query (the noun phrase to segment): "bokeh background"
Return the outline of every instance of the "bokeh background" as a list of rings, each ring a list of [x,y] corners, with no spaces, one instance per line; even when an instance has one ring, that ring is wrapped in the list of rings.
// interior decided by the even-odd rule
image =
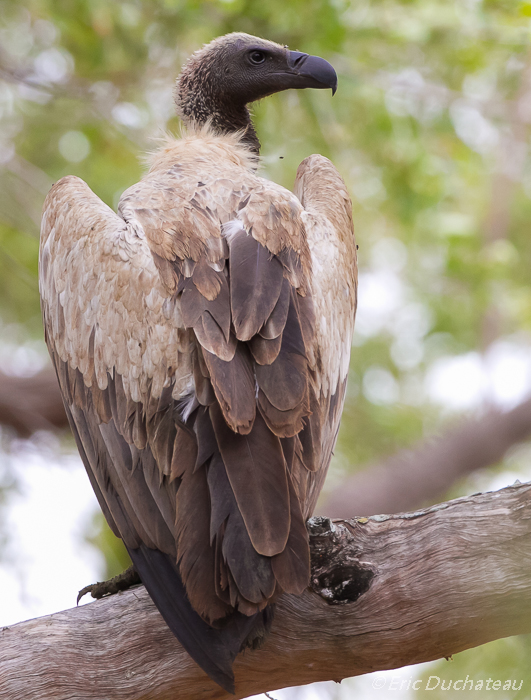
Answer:
[[[329,59],[340,74],[336,97],[322,91],[293,91],[271,97],[252,108],[263,147],[262,174],[290,188],[299,162],[314,151],[324,154],[336,164],[352,194],[360,260],[359,311],[354,339],[347,401],[336,455],[319,509],[333,516],[411,509],[439,500],[531,479],[531,248],[531,161],[528,154],[531,123],[531,3],[512,0],[154,0],[148,2],[112,0],[0,0],[0,521],[0,626],[73,606],[78,588],[126,567],[126,557],[105,526],[60,411],[43,340],[37,284],[38,237],[41,205],[51,183],[67,174],[80,175],[107,204],[115,208],[122,192],[143,174],[142,155],[153,148],[162,130],[179,132],[172,102],[173,81],[187,55],[214,37],[232,31],[247,31]],[[531,698],[531,638],[517,637],[492,643],[443,661],[386,675],[406,680],[424,677],[524,680],[521,691],[472,691],[473,697]],[[371,677],[278,692],[278,698],[420,698],[423,691],[373,689]],[[423,693],[432,698],[453,696],[440,689]]]

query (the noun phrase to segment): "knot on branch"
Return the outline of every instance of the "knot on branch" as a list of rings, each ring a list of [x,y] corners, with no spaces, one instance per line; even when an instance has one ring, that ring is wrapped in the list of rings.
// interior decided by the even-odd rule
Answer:
[[[330,604],[346,604],[354,602],[369,590],[376,571],[374,567],[358,558],[360,551],[355,542],[355,536],[348,528],[325,517],[314,517],[308,521],[307,526],[310,539],[310,548],[312,565],[311,586],[312,590],[323,598]]]

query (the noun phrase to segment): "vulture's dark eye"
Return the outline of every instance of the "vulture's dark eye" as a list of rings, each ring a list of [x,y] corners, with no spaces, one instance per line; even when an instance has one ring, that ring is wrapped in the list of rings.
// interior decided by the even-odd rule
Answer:
[[[257,50],[254,50],[250,52],[249,57],[251,63],[255,65],[258,65],[264,63],[266,56],[265,52]]]

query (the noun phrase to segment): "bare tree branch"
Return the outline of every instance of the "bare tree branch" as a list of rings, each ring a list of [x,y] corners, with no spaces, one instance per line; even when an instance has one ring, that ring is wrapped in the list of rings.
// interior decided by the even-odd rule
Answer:
[[[55,373],[51,367],[47,367],[37,374],[30,377],[11,376],[0,372],[0,424],[9,426],[15,430],[20,437],[28,437],[37,430],[65,428],[68,424]]]
[[[353,512],[369,514],[406,511],[434,501],[444,495],[454,482],[476,470],[498,463],[511,446],[526,439],[531,435],[531,398],[509,411],[492,410],[480,418],[472,419],[451,428],[438,437],[428,439],[410,449],[404,450],[342,481],[341,486],[332,492],[319,508],[335,517],[347,517]]]
[[[502,637],[531,631],[531,483],[445,503],[414,513],[332,522],[321,517],[310,521],[313,569],[312,590],[299,597],[286,595],[279,601],[271,634],[262,650],[240,654],[235,664],[236,698],[272,689],[362,674],[440,658]],[[60,700],[94,700],[112,696],[113,700],[169,700],[178,697],[224,698],[230,696],[213,684],[185,653],[165,625],[142,587],[85,606],[3,629],[0,634],[0,697],[16,700]]]

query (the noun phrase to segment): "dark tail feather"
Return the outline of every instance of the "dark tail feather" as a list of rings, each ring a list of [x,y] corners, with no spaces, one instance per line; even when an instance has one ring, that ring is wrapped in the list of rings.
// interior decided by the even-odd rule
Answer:
[[[250,618],[236,611],[219,629],[211,627],[194,611],[189,602],[176,565],[172,561],[170,557],[157,550],[151,549],[142,544],[139,549],[128,549],[135,568],[152,599],[170,629],[191,657],[208,675],[214,681],[229,693],[234,693],[234,677],[232,669],[233,661],[247,639],[253,636],[253,630],[269,626],[270,622],[261,612]]]

